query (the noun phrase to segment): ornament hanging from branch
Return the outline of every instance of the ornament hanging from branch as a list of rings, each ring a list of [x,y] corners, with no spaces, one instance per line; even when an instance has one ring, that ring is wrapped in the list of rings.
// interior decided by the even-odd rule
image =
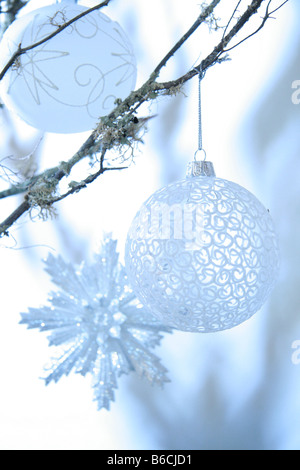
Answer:
[[[60,289],[56,292],[52,292],[49,299],[50,305],[42,308],[30,308],[27,313],[22,314],[21,324],[27,324],[29,329],[37,328],[43,331],[50,331],[49,344],[58,348],[58,355],[46,369],[45,383],[58,382],[61,377],[73,371],[84,376],[91,374],[95,398],[99,410],[103,408],[109,409],[110,402],[114,400],[114,391],[117,387],[117,379],[124,374],[128,374],[132,371],[145,378],[152,384],[162,385],[168,381],[166,369],[162,366],[159,358],[150,351],[161,342],[163,332],[172,332],[148,313],[139,302],[129,286],[124,267],[119,261],[116,249],[116,241],[106,238],[99,253],[92,264],[83,263],[78,269],[64,262],[61,257],[49,256],[46,262],[46,270],[52,277],[53,282]]]
[[[203,75],[199,70],[199,146],[194,159],[189,165],[186,179],[170,184],[154,193],[142,206],[136,215],[129,230],[126,245],[126,267],[129,279],[135,293],[144,306],[164,324],[183,331],[208,333],[229,329],[239,325],[254,315],[265,303],[275,283],[279,267],[279,256],[276,236],[272,220],[268,211],[252,193],[235,183],[216,177],[213,164],[206,161],[206,155],[202,145],[201,86]],[[205,156],[203,160],[198,161],[199,155]]]
[[[0,45],[0,69],[4,69],[11,58],[20,48],[29,50],[17,57],[0,82],[0,94],[6,106],[17,114],[30,125],[47,132],[62,133],[74,133],[92,130],[96,125],[100,117],[108,114],[115,106],[116,99],[125,99],[134,88],[136,83],[136,63],[132,46],[129,39],[119,24],[115,22],[98,10],[94,10],[80,18],[47,41],[47,38],[72,19],[89,10],[85,7],[74,3],[61,2],[61,3],[41,8],[19,18],[6,31]]]

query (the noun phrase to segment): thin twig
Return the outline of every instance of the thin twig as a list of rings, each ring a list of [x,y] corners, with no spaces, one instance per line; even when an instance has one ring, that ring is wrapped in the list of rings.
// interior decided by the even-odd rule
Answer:
[[[160,84],[162,90],[167,90],[171,88],[180,86],[199,75],[200,69],[204,72],[216,64],[222,62],[222,58],[232,48],[225,49],[232,40],[243,28],[248,22],[252,16],[256,14],[264,2],[266,0],[252,0],[252,2],[247,9],[228,33],[205,59],[197,66],[182,76],[175,80],[166,82]],[[265,24],[267,19],[264,18],[263,22],[260,28],[256,29],[254,33],[238,43],[240,44],[259,32]],[[287,0],[283,3],[286,3],[290,0]],[[237,44],[231,48],[239,45]]]
[[[281,9],[284,5],[288,3],[289,0],[285,0],[284,2],[272,11],[271,10],[270,15],[272,15]]]
[[[272,16],[275,12],[279,11],[289,0],[285,0],[282,4],[272,11],[269,11],[269,7],[271,6],[272,0],[269,0],[268,4],[266,8],[266,12],[259,27],[253,32],[230,48],[224,50],[224,53],[227,53],[231,51],[255,35],[260,31],[262,30],[266,23]]]
[[[229,26],[233,19],[242,1],[243,0],[239,0],[238,3],[235,8],[226,26],[224,30],[222,39],[224,39],[226,35],[229,28]]]
[[[26,200],[24,200],[21,204],[4,222],[0,224],[0,238],[7,234],[8,229],[21,217],[30,210],[30,203]]]
[[[24,201],[15,212],[0,225],[0,237],[26,212],[31,209],[28,196],[38,185],[44,181],[50,182],[53,188],[57,187],[62,178],[69,175],[73,167],[81,160],[87,156],[100,150],[102,133],[105,126],[109,128],[122,131],[128,130],[128,126],[132,124],[132,118],[142,103],[153,100],[162,95],[170,94],[172,89],[177,89],[189,80],[198,75],[200,70],[204,72],[212,66],[225,60],[225,54],[261,30],[270,16],[290,0],[285,1],[277,8],[270,12],[270,7],[272,0],[268,2],[267,9],[259,28],[246,38],[230,48],[226,49],[232,40],[243,28],[254,14],[255,15],[266,0],[253,0],[228,33],[224,35],[219,43],[207,57],[195,68],[175,80],[163,83],[156,82],[160,72],[168,62],[171,57],[181,48],[193,33],[212,13],[221,0],[213,0],[209,6],[205,9],[192,26],[161,61],[145,83],[137,90],[132,92],[126,99],[119,103],[116,107],[108,116],[101,118],[99,125],[91,134],[78,152],[68,162],[63,162],[56,167],[46,171],[37,177],[33,182],[33,186],[21,183],[25,186],[16,185],[15,189],[29,191]],[[80,183],[75,184],[63,195],[47,199],[44,205],[51,205],[84,188],[106,171],[124,168],[104,168],[104,154],[102,153],[100,168],[94,175],[90,175]],[[109,0],[97,6],[108,4]],[[114,148],[112,141],[109,148]],[[231,23],[234,13],[229,22]]]
[[[49,200],[48,204],[49,206],[61,201],[67,197],[73,194],[77,193],[82,189],[86,188],[87,186],[95,181],[103,174],[108,171],[120,171],[128,168],[126,167],[109,167],[107,168],[100,168],[97,172],[93,174],[88,176],[87,178],[80,182],[74,185],[70,190],[63,194],[57,197],[55,197]]]
[[[220,2],[222,0],[213,0],[211,4],[205,8],[201,14],[194,23],[191,27],[175,45],[162,60],[155,69],[153,73],[153,77],[157,78],[161,70],[182,46],[192,35],[211,15],[216,7]]]

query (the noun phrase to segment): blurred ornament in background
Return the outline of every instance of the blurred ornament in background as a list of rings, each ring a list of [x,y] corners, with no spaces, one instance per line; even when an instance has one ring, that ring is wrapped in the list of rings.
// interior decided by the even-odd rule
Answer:
[[[144,306],[164,324],[184,331],[209,333],[233,328],[252,317],[265,303],[275,283],[279,269],[279,252],[273,223],[269,212],[252,193],[235,183],[216,177],[212,163],[196,160],[188,165],[187,179],[170,184],[154,193],[142,206],[136,215],[129,230],[126,245],[126,268],[133,290]]]
[[[131,43],[120,25],[99,11],[94,10],[69,26],[50,39],[18,57],[0,82],[0,95],[5,105],[30,125],[43,131],[57,133],[74,133],[92,130],[101,116],[107,115],[115,106],[116,99],[125,99],[134,88],[136,83],[136,61]],[[61,3],[44,7],[18,18],[6,31],[0,44],[0,67],[2,71],[13,55],[20,47],[25,48],[43,40],[71,19],[88,10],[88,8],[74,3],[61,2]]]
[[[119,261],[116,249],[117,242],[107,237],[92,264],[83,263],[80,268],[65,263],[61,257],[49,256],[46,262],[46,270],[52,277],[53,282],[60,290],[51,294],[48,306],[40,308],[30,308],[28,312],[22,314],[21,324],[27,324],[29,329],[37,328],[41,331],[50,331],[49,344],[58,348],[58,355],[45,370],[47,373],[45,379],[47,384],[59,381],[61,377],[73,371],[84,376],[91,373],[95,399],[98,404],[98,409],[110,409],[110,402],[114,400],[114,391],[117,387],[117,379],[122,375],[133,371],[153,384],[162,386],[169,381],[166,370],[158,358],[150,350],[160,343],[163,334],[172,330],[163,325],[145,310],[129,287],[125,269]]]

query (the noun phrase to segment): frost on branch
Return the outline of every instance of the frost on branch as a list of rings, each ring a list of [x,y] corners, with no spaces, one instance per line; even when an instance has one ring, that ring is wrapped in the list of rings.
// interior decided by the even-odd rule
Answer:
[[[128,283],[124,268],[119,261],[115,241],[106,238],[99,253],[91,264],[84,263],[78,268],[64,262],[62,258],[49,255],[46,264],[46,270],[51,277],[54,284],[58,287],[58,291],[52,292],[49,298],[49,305],[41,308],[30,308],[27,313],[22,314],[21,324],[27,324],[30,329],[36,328],[42,331],[50,331],[49,344],[58,348],[58,354],[46,371],[45,383],[58,382],[61,377],[73,371],[84,376],[91,373],[95,399],[98,403],[98,409],[109,409],[111,401],[114,401],[114,391],[117,387],[117,378],[134,370],[140,376],[145,376],[150,383],[161,385],[169,381],[166,375],[167,371],[161,364],[159,359],[151,351],[162,339],[162,333],[172,331],[162,325],[147,311],[142,307],[134,295]]]

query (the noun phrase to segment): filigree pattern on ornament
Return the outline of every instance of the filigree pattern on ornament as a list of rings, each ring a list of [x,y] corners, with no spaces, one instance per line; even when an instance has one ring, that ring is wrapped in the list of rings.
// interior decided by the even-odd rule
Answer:
[[[237,184],[219,178],[196,178],[171,184],[166,192],[165,187],[152,196],[137,215],[129,232],[126,254],[131,259],[126,263],[130,268],[129,277],[140,299],[146,307],[149,303],[154,314],[166,323],[187,331],[195,329],[205,332],[224,330],[239,324],[251,317],[264,303],[273,286],[274,273],[278,270],[277,243],[271,218],[260,202],[249,192]],[[170,230],[168,236],[162,236],[159,223],[162,216],[162,208],[168,208]],[[184,223],[195,229],[190,237],[182,229]],[[190,211],[193,207],[202,209],[198,218]],[[178,225],[178,208],[182,209],[182,217]]]

